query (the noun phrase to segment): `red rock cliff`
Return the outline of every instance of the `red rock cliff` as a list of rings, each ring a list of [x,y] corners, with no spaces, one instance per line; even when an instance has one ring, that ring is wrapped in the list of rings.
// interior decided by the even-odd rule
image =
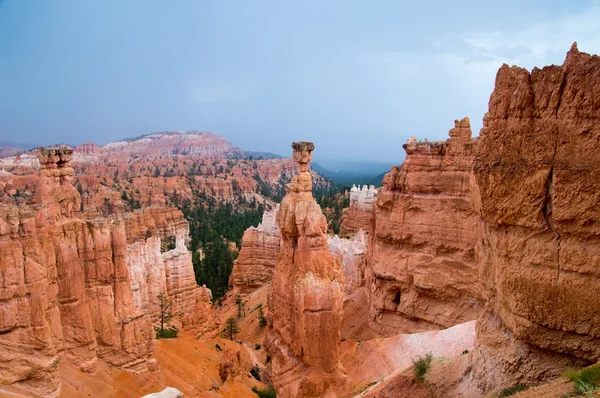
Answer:
[[[377,195],[377,191],[374,186],[370,186],[364,185],[362,189],[353,185],[350,191],[350,201],[348,211],[341,225],[340,234],[341,237],[353,237],[360,229],[367,232],[372,229],[372,225],[374,221],[374,216],[373,205],[376,200]]]
[[[85,372],[95,371],[97,357],[114,365],[136,371],[145,369],[147,359],[153,351],[154,336],[149,317],[135,309],[126,262],[126,247],[124,222],[86,222],[73,216],[79,208],[80,196],[70,183],[73,173],[70,163],[71,151],[66,149],[40,149],[41,179],[36,191],[36,204],[19,206],[3,205],[0,222],[0,313],[0,384],[19,383],[36,394],[53,396],[60,390],[57,367],[59,358],[77,365]]]
[[[594,362],[600,358],[600,206],[600,58],[579,52],[574,44],[562,66],[549,66],[529,72],[522,68],[503,65],[498,72],[480,136],[480,146],[474,166],[474,203],[482,218],[478,251],[487,310],[478,321],[477,345],[473,365],[476,380],[484,391],[511,385],[517,381],[527,383],[554,376],[574,362]]]
[[[230,285],[239,292],[243,294],[247,294],[251,292],[272,280],[280,244],[281,234],[276,219],[277,213],[279,206],[275,208],[264,212],[262,222],[258,227],[250,227],[244,233],[242,240],[242,247],[238,257],[235,262],[233,268],[230,278]]]
[[[159,308],[157,304],[157,296],[161,293],[173,299],[173,313],[181,319],[183,328],[198,336],[216,329],[216,320],[213,313],[211,300],[212,294],[208,288],[198,286],[194,274],[191,253],[186,247],[186,242],[189,238],[189,226],[180,210],[172,208],[150,208],[140,212],[126,215],[127,247],[127,265],[131,278],[135,305],[139,311],[149,314],[154,322],[158,321]],[[175,237],[175,248],[162,253],[161,242]]]
[[[343,385],[344,379],[339,361],[343,279],[340,263],[327,251],[326,220],[312,194],[312,180],[308,170],[314,147],[313,143],[301,142],[293,144],[294,158],[299,164],[300,173],[287,185],[287,193],[282,201],[277,217],[282,236],[281,245],[277,259],[269,307],[272,320],[265,346],[272,358],[272,376],[279,397],[308,397],[335,396],[335,391]]]
[[[482,308],[481,296],[477,286],[477,269],[474,257],[477,217],[470,200],[469,178],[476,142],[471,138],[470,121],[466,118],[455,122],[455,128],[449,131],[450,139],[443,142],[419,142],[412,136],[404,146],[407,156],[401,168],[395,167],[384,176],[383,187],[379,190],[375,210],[375,223],[369,246],[368,267],[371,300],[369,325],[372,329],[381,334],[411,333],[447,327],[478,318]]]
[[[183,313],[183,328],[199,334],[214,327],[210,302],[210,291],[195,284],[190,256],[184,245],[189,227],[178,210],[154,209],[133,215],[131,220],[100,218],[88,221],[79,218],[81,196],[71,184],[73,170],[70,166],[72,150],[62,149],[40,149],[40,174],[33,203],[12,203],[0,205],[0,384],[18,384],[35,395],[56,396],[60,390],[58,371],[59,359],[77,365],[83,372],[94,372],[98,358],[116,366],[132,371],[144,371],[154,348],[154,332],[152,328],[151,313],[143,304],[144,296],[149,303],[153,293],[140,291],[141,279],[133,270],[138,246],[146,244],[147,266],[158,269],[164,265],[161,283],[175,302],[176,310]],[[177,238],[176,249],[160,254],[160,236],[174,234]]]

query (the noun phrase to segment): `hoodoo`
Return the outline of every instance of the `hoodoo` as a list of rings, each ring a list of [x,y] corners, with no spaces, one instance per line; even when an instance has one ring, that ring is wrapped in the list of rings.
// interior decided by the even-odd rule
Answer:
[[[163,292],[174,301],[174,312],[181,315],[182,329],[199,336],[216,328],[208,289],[198,287],[195,281],[190,253],[184,245],[189,236],[189,227],[180,210],[169,208],[151,208],[121,217],[103,218],[80,212],[81,196],[71,184],[75,172],[71,166],[72,150],[67,148],[39,148],[40,171],[32,204],[1,203],[0,209],[0,385],[11,384],[22,393],[45,396],[56,396],[60,393],[59,362],[70,364],[87,373],[97,371],[99,358],[113,366],[136,373],[148,370],[155,345],[155,334],[151,324],[157,311],[153,304],[157,294]],[[169,236],[176,237],[176,248],[161,254],[161,240]]]
[[[271,367],[273,380],[279,397],[321,397],[334,396],[344,384],[345,379],[339,362],[343,291],[343,275],[340,264],[328,251],[326,232],[326,219],[312,194],[312,179],[308,169],[314,147],[311,142],[293,142],[293,158],[299,165],[299,172],[286,187],[286,194],[281,203],[277,218],[282,237],[280,250],[277,259],[269,307],[272,315],[272,321],[266,343],[268,351],[272,358]]]

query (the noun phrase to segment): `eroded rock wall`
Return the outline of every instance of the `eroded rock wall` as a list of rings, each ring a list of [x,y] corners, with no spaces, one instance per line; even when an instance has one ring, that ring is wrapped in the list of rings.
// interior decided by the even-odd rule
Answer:
[[[473,366],[476,380],[483,391],[510,386],[518,381],[526,384],[557,375],[572,363],[597,361],[600,357],[600,208],[600,94],[600,58],[579,52],[574,44],[562,66],[549,66],[529,72],[522,68],[503,65],[498,72],[480,136],[478,154],[474,163],[473,198],[482,220],[477,248],[487,310],[478,321],[477,340]]]
[[[158,321],[159,308],[157,304],[157,296],[162,293],[173,300],[173,312],[182,322],[183,329],[193,332],[197,337],[216,328],[216,320],[213,313],[211,300],[212,294],[208,288],[198,286],[194,274],[191,253],[186,246],[189,236],[189,225],[179,209],[161,207],[151,208],[125,216],[127,231],[127,264],[132,280],[131,286],[136,307],[141,311],[149,314],[154,322]],[[165,251],[161,250],[161,243],[171,238],[175,238],[175,248]]]
[[[353,185],[350,191],[350,201],[348,211],[343,220],[340,229],[340,237],[352,237],[360,230],[367,232],[371,230],[375,218],[374,215],[373,205],[377,197],[377,189],[373,186],[364,185],[362,189]]]
[[[85,220],[80,212],[81,196],[71,184],[74,172],[70,165],[71,149],[40,149],[40,174],[33,203],[15,202],[0,205],[0,384],[18,384],[35,395],[54,396],[59,394],[58,361],[63,360],[75,365],[85,372],[95,372],[98,358],[118,367],[135,372],[147,370],[148,359],[154,351],[153,300],[158,293],[164,291],[174,300],[174,311],[182,314],[182,327],[198,335],[216,328],[210,300],[210,290],[198,287],[195,282],[190,254],[184,245],[190,230],[181,212],[174,209],[151,209],[131,215],[125,220],[118,218]],[[176,236],[176,248],[161,254],[161,238]]]
[[[262,221],[258,227],[251,227],[246,230],[242,238],[242,246],[239,255],[234,264],[230,279],[230,285],[241,294],[248,294],[265,284],[271,281],[274,273],[277,256],[279,251],[281,235],[276,219],[279,206],[264,212]]]
[[[476,140],[472,139],[469,119],[455,121],[455,127],[449,132],[450,138],[442,142],[419,142],[412,136],[404,146],[407,155],[401,168],[394,167],[385,176],[376,200],[374,229],[370,237],[367,272],[370,294],[369,326],[372,330],[383,335],[418,332],[449,327],[456,324],[476,319],[482,311],[483,303],[477,282],[478,278],[474,249],[477,239],[476,228],[478,217],[471,204],[469,182]]]
[[[326,233],[327,227],[326,220],[312,194],[312,179],[308,169],[314,147],[312,143],[301,142],[293,144],[294,158],[299,164],[300,172],[287,187],[287,193],[282,202],[276,218],[282,235],[281,245],[277,259],[269,305],[271,322],[265,344],[271,358],[272,379],[280,397],[308,397],[335,396],[336,392],[345,383],[339,360],[343,290],[343,276],[339,262],[328,251]]]
[[[366,243],[367,239],[365,232],[360,229],[353,239],[340,238],[336,235],[332,236],[328,234],[327,239],[329,252],[341,262],[344,279],[344,292],[345,296],[349,296],[355,291],[365,285],[365,274],[367,247]]]
[[[2,205],[0,225],[0,324],[0,384],[18,383],[35,394],[54,397],[60,390],[57,367],[59,358],[79,366],[83,372],[95,371],[97,357],[114,365],[134,371],[143,371],[154,346],[154,333],[148,316],[135,309],[126,262],[126,243],[124,222],[117,220],[109,223],[102,221],[86,221],[75,217],[81,198],[71,184],[73,170],[70,166],[71,151],[60,149],[40,149],[40,180],[33,205]]]

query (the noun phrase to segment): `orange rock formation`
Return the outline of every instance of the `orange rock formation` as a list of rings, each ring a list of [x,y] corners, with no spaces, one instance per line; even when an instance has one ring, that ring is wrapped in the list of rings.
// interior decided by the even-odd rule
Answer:
[[[600,110],[597,99],[600,94],[600,57],[579,52],[574,44],[562,66],[549,66],[529,72],[522,68],[503,65],[498,72],[479,140],[480,149],[474,165],[473,198],[482,220],[477,248],[487,310],[478,321],[477,345],[473,365],[476,380],[484,391],[509,386],[518,381],[525,384],[554,376],[574,362],[594,362],[600,359],[600,267]]]
[[[209,289],[197,285],[193,269],[191,254],[186,247],[186,242],[189,238],[189,226],[181,211],[173,208],[150,208],[140,212],[126,215],[127,249],[127,265],[131,278],[134,301],[138,310],[151,315],[153,321],[157,322],[159,310],[155,298],[162,293],[173,299],[173,313],[181,318],[183,329],[199,336],[216,329],[216,324],[211,303],[212,295]],[[174,249],[161,253],[161,241],[175,236],[176,245]]]
[[[41,169],[33,204],[1,204],[0,217],[0,384],[15,384],[38,395],[55,396],[59,393],[58,359],[74,365],[84,372],[94,372],[98,357],[112,365],[135,372],[147,370],[149,358],[154,349],[154,335],[150,314],[143,306],[141,297],[152,297],[139,291],[139,282],[131,274],[133,249],[127,245],[139,238],[139,224],[136,228],[121,219],[97,219],[86,221],[79,217],[81,197],[71,183],[74,171],[70,166],[71,149],[41,149],[39,153]],[[180,213],[175,217],[167,209],[161,217],[156,215],[161,212],[153,209],[148,216],[136,215],[139,219],[152,220],[153,224],[146,222],[146,228],[153,236],[173,232],[178,238],[178,248],[163,255],[167,292],[173,296],[177,307],[184,311],[183,328],[200,333],[211,322],[210,293],[195,286],[190,258],[183,244],[188,229]],[[166,221],[169,217],[176,218],[176,222]],[[133,232],[128,240],[128,230]]]
[[[329,252],[341,262],[343,271],[345,284],[343,293],[347,296],[365,285],[365,274],[367,249],[365,232],[360,229],[353,239],[348,239],[340,238],[336,235],[333,236],[329,235],[327,236]]]
[[[450,131],[450,139],[443,142],[419,142],[412,136],[404,146],[407,156],[401,168],[395,166],[385,176],[376,201],[374,230],[370,237],[368,260],[368,270],[370,282],[370,328],[377,332],[386,335],[418,332],[447,327],[474,319],[481,313],[482,305],[481,295],[476,282],[478,277],[474,251],[476,240],[477,216],[471,205],[469,183],[476,141],[472,139],[469,118],[455,122],[455,128]]]
[[[272,280],[280,244],[281,234],[276,219],[279,206],[275,208],[264,212],[262,222],[258,227],[250,227],[244,233],[242,240],[242,247],[238,257],[235,262],[233,268],[230,278],[230,285],[242,294],[248,294]]]
[[[277,216],[277,220],[282,236],[281,246],[277,260],[269,306],[272,321],[266,343],[267,349],[272,358],[271,367],[273,381],[280,397],[312,397],[335,396],[335,391],[343,386],[345,381],[339,360],[340,350],[340,329],[341,325],[343,276],[339,262],[328,252],[326,234],[326,219],[312,195],[312,180],[308,170],[314,144],[306,142],[292,143],[294,160],[298,162],[300,172],[287,187],[287,193],[282,202]]]
[[[376,201],[377,191],[374,186],[370,186],[364,185],[362,189],[353,185],[350,191],[350,201],[348,211],[342,222],[339,235],[342,237],[353,237],[360,229],[367,232],[371,230],[374,219],[373,203]]]

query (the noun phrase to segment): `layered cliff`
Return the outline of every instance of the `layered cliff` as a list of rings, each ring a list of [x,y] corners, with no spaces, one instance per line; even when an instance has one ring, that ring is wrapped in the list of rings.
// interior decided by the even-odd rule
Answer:
[[[184,245],[188,227],[180,212],[176,213],[169,209],[149,211],[132,217],[136,222],[119,218],[84,220],[80,211],[81,196],[71,184],[74,172],[70,165],[72,150],[60,149],[40,149],[40,173],[33,202],[1,204],[0,217],[0,384],[16,384],[36,395],[53,396],[59,393],[58,360],[75,365],[83,372],[95,372],[98,358],[118,367],[136,372],[146,370],[149,358],[154,349],[154,332],[152,326],[152,308],[148,309],[154,293],[148,280],[158,280],[156,290],[163,286],[176,303],[177,310],[183,313],[183,327],[197,334],[214,327],[209,291],[196,287],[190,257]],[[145,250],[135,245],[144,241],[148,270],[154,274],[147,280],[135,273],[136,254]],[[160,254],[160,235],[173,234],[177,237],[177,248]],[[160,264],[164,264],[164,277],[161,272]]]
[[[104,146],[101,150],[113,153],[120,153],[137,154],[149,156],[155,156],[171,154],[194,155],[209,158],[238,157],[243,156],[243,152],[239,149],[232,146],[227,140],[214,134],[202,132],[158,132],[131,139],[111,143]]]
[[[476,282],[478,278],[474,249],[477,239],[476,230],[477,216],[471,205],[469,182],[476,140],[472,139],[469,119],[454,122],[456,126],[449,131],[450,139],[442,142],[419,142],[412,136],[404,146],[407,156],[401,168],[394,167],[385,176],[377,197],[373,232],[370,237],[367,272],[370,286],[370,309],[369,322],[371,329],[381,334],[411,333],[442,328],[476,319],[482,308],[482,298]]]
[[[75,217],[80,201],[79,193],[71,186],[73,170],[70,166],[72,151],[60,149],[40,149],[40,180],[33,205],[4,205],[0,222],[0,264],[2,284],[0,299],[0,383],[5,384],[18,383],[38,395],[56,395],[60,388],[57,365],[60,359],[79,366],[85,372],[95,371],[97,357],[114,365],[137,371],[144,370],[153,348],[154,336],[149,317],[135,309],[126,262],[126,247],[124,222],[87,222]]]
[[[344,278],[344,293],[346,297],[351,294],[359,288],[365,285],[365,275],[367,246],[366,244],[367,240],[365,232],[361,230],[351,239],[340,238],[336,235],[332,236],[328,234],[327,239],[329,252],[341,262]]]
[[[335,391],[342,387],[345,380],[339,363],[343,289],[343,276],[339,262],[327,251],[326,220],[312,194],[312,179],[308,170],[314,147],[313,143],[301,142],[292,144],[294,160],[298,162],[300,173],[287,185],[287,193],[281,203],[277,217],[277,221],[282,234],[281,245],[277,259],[269,305],[271,321],[266,342],[267,351],[272,358],[271,364],[272,378],[280,397],[310,397],[335,396]]]
[[[372,229],[372,225],[374,221],[374,214],[373,205],[376,200],[377,194],[377,189],[373,186],[364,185],[362,189],[353,185],[350,191],[350,201],[348,210],[342,222],[339,235],[342,237],[353,237],[360,229],[367,232]]]
[[[276,219],[279,206],[275,208],[264,212],[262,220],[258,227],[250,227],[244,233],[242,240],[242,246],[239,255],[234,264],[230,278],[230,287],[232,287],[242,294],[247,294],[251,292],[272,280],[275,269],[276,260],[279,251],[281,235]]]
[[[529,71],[518,67],[502,66],[498,72],[479,140],[480,147],[474,165],[473,192],[474,204],[482,219],[477,249],[487,309],[479,320],[473,367],[479,387],[485,391],[519,382],[530,383],[558,374],[568,365],[579,362],[590,363],[600,359],[600,172],[600,67],[600,57],[581,53],[574,44],[563,65]]]
[[[137,310],[149,314],[154,322],[158,321],[159,308],[155,300],[160,293],[173,299],[173,313],[181,320],[183,329],[191,332],[197,337],[216,329],[217,323],[212,310],[210,289],[197,286],[193,269],[191,253],[186,246],[186,242],[189,238],[189,225],[181,211],[173,208],[150,208],[143,211],[126,215],[127,249],[127,264],[131,278],[131,285]],[[175,239],[175,247],[164,252],[165,245],[171,239]]]

